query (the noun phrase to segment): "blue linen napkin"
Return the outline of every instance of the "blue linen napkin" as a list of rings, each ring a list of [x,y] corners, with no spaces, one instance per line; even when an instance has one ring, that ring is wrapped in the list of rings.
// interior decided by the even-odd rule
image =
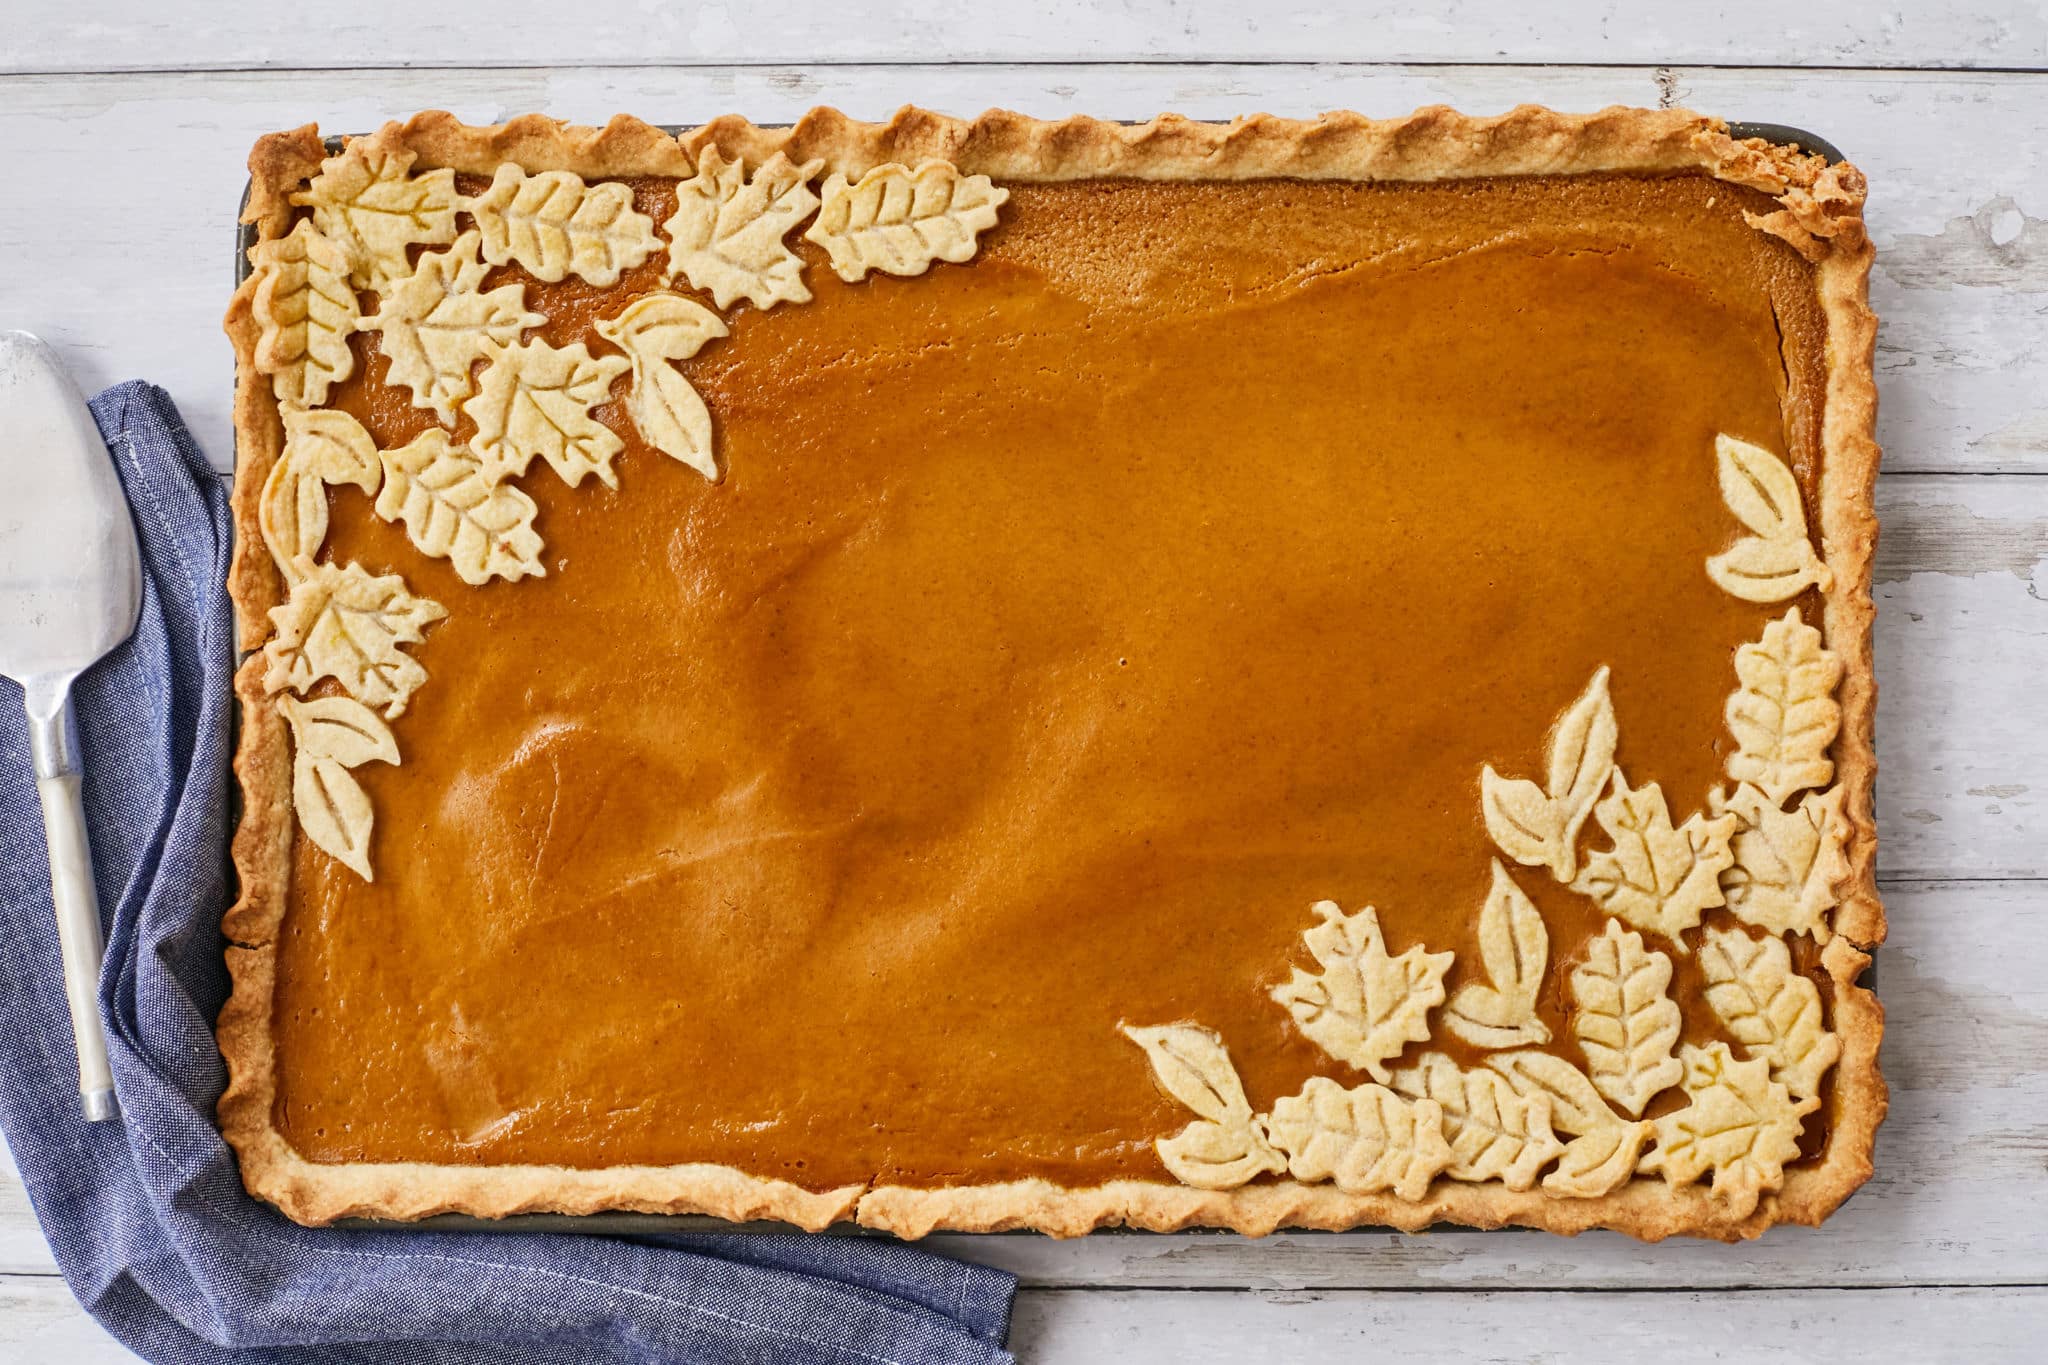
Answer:
[[[1002,1362],[1014,1277],[877,1239],[741,1234],[651,1239],[302,1229],[249,1198],[211,1116],[226,1079],[211,1028],[227,991],[218,921],[230,897],[228,736],[233,642],[225,590],[230,522],[224,493],[164,391],[137,381],[108,390],[90,404],[134,510],[147,581],[136,637],[80,680],[76,695],[97,886],[110,929],[99,995],[123,1118],[95,1125],[81,1121],[47,869],[17,687],[0,686],[0,1124],[64,1276],[85,1307],[121,1341],[152,1362],[215,1363],[793,1362],[931,1365]]]

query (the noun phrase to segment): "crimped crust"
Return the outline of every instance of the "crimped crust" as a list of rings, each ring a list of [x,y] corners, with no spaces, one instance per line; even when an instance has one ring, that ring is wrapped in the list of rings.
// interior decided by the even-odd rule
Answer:
[[[1611,109],[1575,116],[1526,105],[1495,118],[1473,118],[1439,106],[1387,121],[1340,112],[1301,122],[1258,114],[1217,125],[1168,114],[1136,126],[1080,117],[1048,122],[997,110],[968,121],[909,107],[880,124],[817,108],[788,128],[763,128],[730,116],[674,137],[632,117],[587,129],[529,114],[493,128],[466,126],[445,112],[426,112],[369,135],[378,146],[415,152],[418,166],[488,174],[501,162],[592,177],[688,176],[707,145],[756,163],[780,151],[854,177],[880,164],[939,158],[998,180],[1053,181],[1111,177],[1163,180],[1324,179],[1417,181],[1496,176],[1699,170],[1774,196],[1780,209],[1750,220],[1812,260],[1829,335],[1819,511],[1823,558],[1834,573],[1820,628],[1845,667],[1835,763],[1852,832],[1835,936],[1822,955],[1843,1053],[1834,1073],[1827,1151],[1816,1165],[1794,1165],[1748,1217],[1732,1220],[1705,1190],[1638,1178],[1605,1197],[1575,1200],[1440,1179],[1421,1202],[1285,1181],[1216,1192],[1135,1180],[1076,1190],[1038,1181],[933,1189],[856,1185],[818,1193],[720,1166],[577,1168],[311,1163],[290,1149],[274,1126],[275,1072],[270,1020],[278,934],[288,897],[293,832],[287,728],[265,699],[257,663],[236,678],[244,719],[235,765],[245,802],[233,849],[242,895],[224,919],[233,992],[217,1028],[230,1079],[218,1116],[250,1190],[304,1224],[344,1218],[619,1210],[778,1220],[813,1230],[845,1219],[900,1235],[1027,1228],[1066,1237],[1109,1225],[1167,1231],[1202,1225],[1257,1235],[1285,1227],[1529,1226],[1567,1234],[1602,1226],[1652,1240],[1680,1233],[1735,1241],[1780,1222],[1816,1225],[1870,1177],[1873,1139],[1888,1102],[1877,1064],[1883,1009],[1858,981],[1885,932],[1875,873],[1871,574],[1875,547],[1874,320],[1866,296],[1873,250],[1863,224],[1864,177],[1852,166],[1730,135],[1720,121],[1682,110]],[[252,286],[242,287],[224,321],[237,353],[235,520],[239,536],[229,582],[245,650],[263,643],[267,611],[285,595],[258,533],[258,495],[283,443],[282,423],[267,378],[256,371]],[[260,139],[252,152],[248,221],[266,241],[290,230],[289,194],[317,171],[326,151],[314,125]]]

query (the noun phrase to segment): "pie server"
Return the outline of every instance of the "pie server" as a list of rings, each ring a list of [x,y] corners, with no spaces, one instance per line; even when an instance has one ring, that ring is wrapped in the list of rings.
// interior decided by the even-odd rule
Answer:
[[[69,689],[78,675],[134,632],[140,604],[141,578],[132,516],[102,438],[82,398],[47,345],[27,332],[0,332],[0,672],[23,686],[30,747],[43,816],[68,1002],[79,1064],[83,1114],[89,1121],[115,1116],[115,1094],[96,1000],[103,941],[80,791],[80,757]]]

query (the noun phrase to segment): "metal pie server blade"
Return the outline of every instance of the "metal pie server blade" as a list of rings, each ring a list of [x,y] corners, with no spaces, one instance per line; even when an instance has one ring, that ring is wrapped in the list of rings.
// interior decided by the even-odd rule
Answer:
[[[69,694],[74,678],[134,632],[141,598],[140,566],[132,519],[112,462],[85,403],[48,346],[27,332],[0,332],[0,673],[21,684],[50,861],[54,902],[86,1118],[113,1118],[117,1106],[95,995],[103,945],[80,789],[81,760]]]

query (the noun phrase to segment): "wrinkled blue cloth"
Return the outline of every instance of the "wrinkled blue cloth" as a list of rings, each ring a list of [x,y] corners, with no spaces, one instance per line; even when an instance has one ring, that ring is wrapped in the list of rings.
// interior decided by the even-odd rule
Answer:
[[[1013,1278],[875,1239],[739,1234],[659,1239],[301,1229],[248,1197],[211,1117],[225,1078],[211,1029],[227,990],[218,924],[233,882],[227,862],[231,623],[224,590],[230,521],[222,488],[161,389],[130,382],[91,403],[135,513],[147,581],[136,637],[82,678],[75,694],[85,763],[84,791],[108,947],[99,994],[123,1118],[99,1125],[82,1122],[40,823],[17,687],[0,681],[0,1122],[62,1272],[85,1307],[122,1342],[152,1362],[252,1365],[256,1362],[493,1362],[898,1362],[915,1365],[1010,1361],[1004,1348]]]

